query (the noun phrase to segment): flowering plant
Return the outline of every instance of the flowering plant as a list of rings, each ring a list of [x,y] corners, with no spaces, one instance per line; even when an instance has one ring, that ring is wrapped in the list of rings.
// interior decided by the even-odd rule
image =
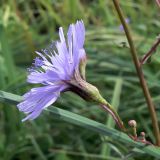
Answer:
[[[23,121],[30,119],[32,120],[38,117],[43,110],[45,108],[49,106],[55,102],[59,96],[61,92],[71,91],[77,94],[84,99],[88,101],[93,101],[98,103],[106,110],[111,114],[121,129],[123,128],[123,124],[118,115],[113,109],[111,105],[102,97],[96,87],[86,82],[85,77],[86,55],[84,48],[85,34],[85,28],[83,22],[78,20],[76,24],[70,24],[67,35],[67,42],[64,36],[63,29],[61,26],[59,29],[59,33],[60,41],[52,42],[49,48],[42,50],[42,53],[36,52],[39,56],[35,58],[33,65],[29,70],[29,73],[27,81],[30,83],[44,85],[40,87],[33,88],[23,96],[24,98],[23,102],[22,102],[17,105],[19,110],[27,114],[27,117],[22,120]]]
[[[113,118],[120,129],[125,132],[133,139],[148,144],[152,144],[145,140],[145,133],[142,134],[143,139],[139,139],[136,132],[136,123],[132,124],[130,122],[134,122],[134,120],[129,121],[129,127],[130,126],[133,130],[133,135],[128,132],[118,114],[114,109],[101,95],[96,87],[86,81],[85,75],[86,59],[87,61],[86,54],[84,47],[85,35],[85,28],[82,20],[75,23],[77,24],[70,24],[67,34],[67,38],[65,38],[62,27],[59,28],[59,33],[60,41],[52,42],[49,48],[41,51],[43,52],[35,52],[39,55],[35,59],[33,65],[29,70],[29,73],[27,81],[30,83],[44,85],[36,88],[33,88],[23,96],[23,101],[17,105],[18,109],[28,115],[21,121],[25,121],[29,119],[32,120],[38,117],[43,110],[55,102],[59,96],[61,92],[71,91],[75,93],[85,100],[95,102],[112,115]],[[138,59],[135,47],[134,47],[130,33],[127,24],[130,21],[125,19],[122,12],[120,8],[117,0],[113,0],[116,9],[121,21],[122,25],[120,26],[124,31],[128,40],[130,47],[132,55],[141,84],[148,106],[151,111],[152,121],[157,142],[157,145],[160,145],[159,127],[157,122],[156,115],[153,103],[148,89],[144,78],[141,66],[145,61],[149,57],[150,57],[153,51],[159,44],[159,39],[155,44],[153,48],[146,54],[142,60],[142,62]]]

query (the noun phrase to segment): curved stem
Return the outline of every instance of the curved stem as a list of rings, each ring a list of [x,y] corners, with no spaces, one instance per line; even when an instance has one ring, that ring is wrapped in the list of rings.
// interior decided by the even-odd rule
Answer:
[[[141,62],[141,66],[142,65],[149,59],[156,50],[158,46],[160,43],[160,35],[159,35],[156,41],[151,48],[143,57],[141,60],[140,64]]]
[[[100,96],[97,102],[98,102],[103,109],[109,113],[110,113],[113,118],[118,126],[122,131],[126,133],[127,131],[127,130],[124,125],[122,120],[121,119],[119,115],[114,109],[114,107],[112,107],[112,105],[105,100],[102,96]]]
[[[122,121],[117,112],[113,110],[111,105],[107,102],[104,103],[106,104],[101,104],[100,106],[105,110],[110,113],[113,118],[120,129],[124,132],[126,132],[126,129]]]
[[[150,93],[145,80],[140,63],[139,58],[138,60],[137,52],[134,45],[129,29],[127,24],[126,24],[124,16],[120,7],[119,4],[118,0],[113,0],[114,5],[120,19],[124,29],[126,36],[128,40],[128,42],[130,46],[131,54],[135,65],[140,82],[145,98],[147,103],[151,118],[152,119],[152,123],[154,131],[155,139],[156,137],[156,142],[157,146],[160,146],[160,133],[159,129],[157,116],[156,114],[154,105],[152,101]]]

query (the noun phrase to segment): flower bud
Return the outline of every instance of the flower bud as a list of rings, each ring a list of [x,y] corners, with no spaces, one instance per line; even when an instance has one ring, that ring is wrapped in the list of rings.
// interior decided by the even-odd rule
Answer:
[[[140,134],[141,136],[141,140],[145,142],[146,141],[145,136],[145,132],[141,132]]]
[[[145,137],[145,132],[141,132],[140,135],[143,137]]]
[[[130,127],[132,127],[136,128],[137,126],[137,124],[135,120],[130,120],[128,123]]]

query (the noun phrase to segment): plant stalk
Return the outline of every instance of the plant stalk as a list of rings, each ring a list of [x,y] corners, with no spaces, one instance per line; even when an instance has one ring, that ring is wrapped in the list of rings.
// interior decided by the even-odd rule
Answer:
[[[128,42],[130,46],[131,54],[136,68],[137,74],[139,78],[140,83],[145,97],[148,107],[152,121],[153,129],[154,129],[154,133],[156,140],[156,145],[159,146],[160,146],[160,133],[159,128],[158,121],[154,105],[152,100],[151,97],[149,90],[144,77],[143,72],[141,67],[140,62],[137,55],[137,51],[136,50],[133,42],[132,37],[127,24],[126,24],[124,16],[119,4],[118,0],[113,0],[114,5],[119,17],[124,29]]]
[[[124,132],[126,132],[125,126],[124,125],[121,119],[116,111],[115,112],[113,108],[112,110],[112,106],[108,103],[107,102],[104,104],[99,105],[105,110],[110,113],[110,114],[113,118],[120,129]]]
[[[145,63],[152,55],[156,50],[158,46],[160,43],[160,35],[159,35],[156,41],[150,49],[143,57],[141,60],[141,65],[145,64]]]

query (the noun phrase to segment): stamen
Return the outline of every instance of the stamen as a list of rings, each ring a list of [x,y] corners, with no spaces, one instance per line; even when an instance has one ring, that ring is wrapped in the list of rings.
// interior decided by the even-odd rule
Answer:
[[[35,60],[34,63],[35,67],[40,67],[45,63],[38,57],[37,57],[33,60]]]

